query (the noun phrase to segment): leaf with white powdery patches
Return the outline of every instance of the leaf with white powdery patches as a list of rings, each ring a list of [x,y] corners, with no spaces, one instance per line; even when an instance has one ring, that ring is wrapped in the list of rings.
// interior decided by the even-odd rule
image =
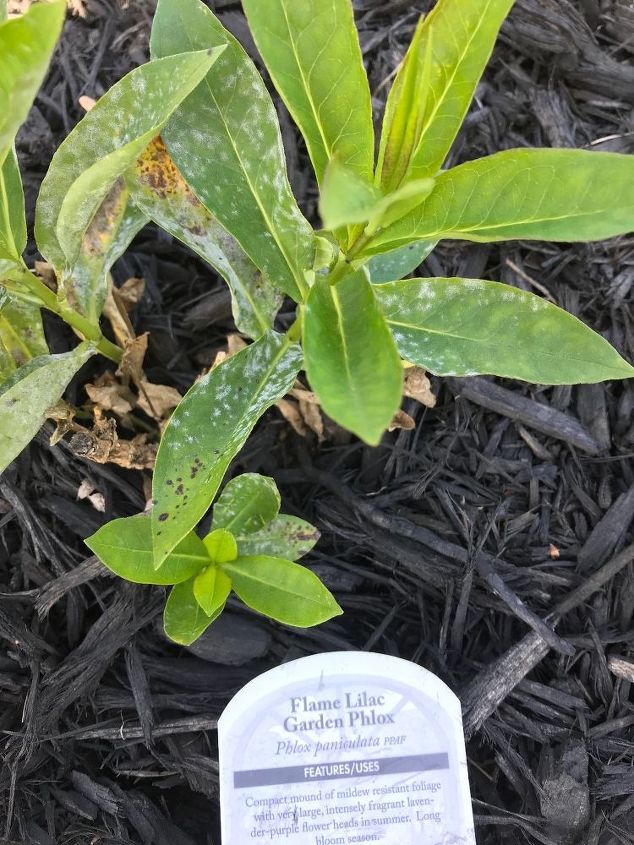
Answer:
[[[231,36],[200,0],[160,0],[152,27],[151,46],[153,55],[164,56],[211,45],[227,46],[215,68],[175,113],[162,134],[171,155],[186,181],[202,202],[237,240],[258,268],[281,289],[298,302],[305,287],[304,271],[313,265],[314,246],[312,229],[301,213],[290,188],[278,120],[272,100],[257,69],[236,39]]]
[[[237,328],[250,338],[257,339],[272,326],[283,297],[261,273],[236,240],[218,221],[189,188],[170,156],[161,138],[156,137],[125,176],[131,192],[133,202],[163,229],[187,245],[212,266],[226,280],[231,292],[234,318]]]
[[[47,410],[59,400],[73,376],[95,351],[91,343],[83,343],[70,352],[57,355],[41,356],[30,361],[14,373],[0,388],[0,473],[15,458],[37,433],[45,420]]]
[[[312,549],[320,537],[319,531],[309,523],[295,516],[283,514],[278,516],[269,523],[255,533],[241,534],[236,535],[239,557],[261,555],[286,558],[294,561],[300,558]]]
[[[634,368],[621,358],[608,342],[567,312],[530,293],[495,282],[455,278],[405,280],[376,286],[374,290],[403,358],[438,375],[465,376],[479,374],[491,374],[544,384],[590,383],[634,376]]]
[[[36,213],[36,238],[41,252],[58,269],[70,266],[77,260],[83,236],[98,208],[121,176],[157,134],[177,106],[205,76],[222,50],[205,50],[148,63],[133,70],[109,90],[84,117],[57,150],[41,187]]]
[[[261,339],[227,359],[194,384],[177,408],[164,432],[158,452],[153,481],[153,499],[152,521],[155,556],[155,566],[159,566],[173,548],[199,521],[213,500],[230,463],[241,448],[259,417],[291,388],[302,363],[301,348],[273,331],[269,331]]]

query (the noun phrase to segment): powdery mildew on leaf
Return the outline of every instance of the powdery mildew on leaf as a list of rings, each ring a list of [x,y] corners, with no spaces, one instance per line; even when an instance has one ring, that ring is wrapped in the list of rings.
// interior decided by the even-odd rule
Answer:
[[[490,374],[545,384],[561,384],[588,383],[634,376],[634,369],[622,359],[606,340],[571,315],[537,296],[499,283],[470,279],[439,278],[407,280],[374,286],[375,293],[403,358],[438,375],[459,376]]]
[[[270,330],[259,340],[219,365],[192,387],[174,413],[163,435],[158,453],[153,482],[153,500],[152,523],[156,566],[160,563],[186,533],[194,527],[205,513],[214,498],[229,464],[241,448],[259,417],[291,388],[302,362],[301,348]]]
[[[132,71],[108,91],[67,137],[55,154],[41,188],[37,206],[36,235],[40,250],[58,270],[73,263],[79,251],[81,239],[95,212],[116,181],[160,130],[175,108],[200,80],[215,58],[207,52],[170,57],[161,61],[148,63]]]
[[[187,245],[217,270],[228,284],[231,292],[234,318],[237,328],[249,337],[256,339],[271,327],[283,297],[261,273],[236,241],[192,192],[171,158],[161,138],[156,137],[137,161],[126,177],[133,202],[166,231]]]
[[[154,21],[151,40],[153,55],[161,56],[209,46],[228,45],[205,80],[182,105],[162,133],[168,148],[181,173],[203,203],[238,241],[244,250],[264,274],[297,301],[303,285],[303,271],[312,265],[314,248],[312,230],[297,206],[289,185],[280,131],[274,106],[258,71],[241,46],[224,28],[200,0],[161,0]]]
[[[43,356],[34,359],[15,372],[0,388],[0,473],[16,457],[35,435],[44,422],[47,410],[59,400],[71,379],[80,367],[95,351],[90,343],[82,343],[71,352],[58,355]]]

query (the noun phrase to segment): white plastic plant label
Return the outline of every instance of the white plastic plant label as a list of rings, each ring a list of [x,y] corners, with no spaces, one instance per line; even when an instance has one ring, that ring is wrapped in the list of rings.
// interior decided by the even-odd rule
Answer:
[[[475,845],[461,712],[458,699],[435,675],[406,661],[382,655],[359,652],[331,652],[290,662],[266,673],[249,683],[231,701],[219,721],[220,783],[223,845],[271,844],[306,845],[352,845],[356,843],[381,843],[385,845]]]

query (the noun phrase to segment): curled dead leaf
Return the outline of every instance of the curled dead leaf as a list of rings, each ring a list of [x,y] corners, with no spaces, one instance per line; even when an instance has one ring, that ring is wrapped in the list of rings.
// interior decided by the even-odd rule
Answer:
[[[142,410],[149,416],[159,422],[165,419],[169,414],[180,402],[182,398],[181,394],[174,388],[169,386],[153,384],[144,379],[139,385],[139,392],[138,407]]]
[[[133,409],[137,402],[137,398],[128,386],[118,381],[112,373],[106,372],[92,384],[87,384],[85,388],[90,400],[102,411],[110,411],[121,417],[128,415]]]
[[[426,407],[435,408],[437,400],[431,389],[431,383],[427,375],[425,370],[417,366],[410,366],[405,369],[404,378],[404,395],[409,398],[413,398]]]
[[[416,424],[413,418],[408,414],[402,410],[399,410],[394,416],[388,428],[389,433],[390,432],[401,429],[409,431],[416,429]]]
[[[146,380],[143,371],[143,361],[147,350],[149,334],[147,332],[137,337],[129,339],[125,345],[122,359],[116,371],[117,375],[130,379],[138,386]]]
[[[75,455],[100,464],[111,463],[129,469],[151,469],[154,465],[157,448],[155,444],[147,443],[147,434],[136,435],[132,440],[119,440],[115,421],[110,418],[104,418],[102,412],[96,407],[95,412],[95,422],[92,430],[82,428],[74,433],[69,443],[69,447]]]

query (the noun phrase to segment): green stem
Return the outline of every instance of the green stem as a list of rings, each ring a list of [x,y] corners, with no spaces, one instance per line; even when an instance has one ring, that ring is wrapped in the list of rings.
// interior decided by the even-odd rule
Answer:
[[[89,320],[62,301],[38,278],[26,268],[17,268],[15,272],[9,274],[9,279],[16,282],[25,289],[28,298],[34,297],[39,304],[60,317],[83,338],[93,343],[99,353],[116,363],[121,361],[123,352],[120,348],[104,337],[98,325],[93,324]],[[20,290],[14,288],[13,293],[20,297]]]

